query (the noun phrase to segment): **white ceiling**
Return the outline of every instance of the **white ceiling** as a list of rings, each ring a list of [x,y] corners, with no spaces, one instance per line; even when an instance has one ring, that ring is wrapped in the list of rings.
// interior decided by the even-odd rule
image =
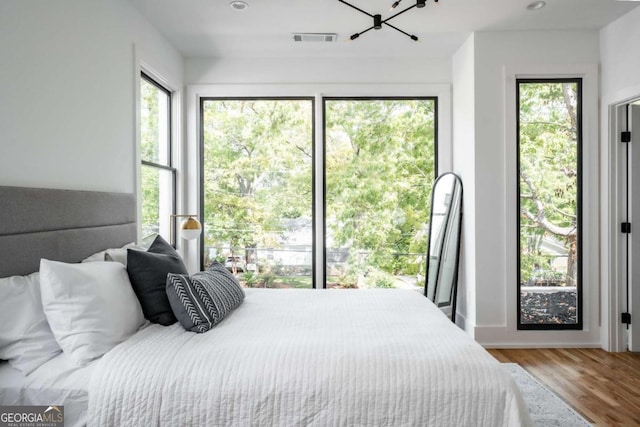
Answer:
[[[440,0],[438,4],[428,0],[425,8],[415,8],[388,22],[399,28],[420,38],[421,42],[415,42],[391,28],[385,26],[380,30],[371,30],[353,42],[344,42],[353,33],[362,31],[372,25],[372,19],[336,0],[245,0],[250,5],[245,11],[236,11],[229,6],[230,0],[130,0],[139,11],[186,57],[405,57],[409,56],[448,57],[456,50],[471,32],[503,30],[562,30],[599,29],[631,10],[640,3],[614,0],[546,0],[547,6],[539,10],[529,11],[525,7],[533,0]],[[389,12],[392,0],[353,0],[349,3],[372,14],[381,13],[384,20],[395,12]],[[295,43],[290,35],[295,32],[324,33],[337,33],[338,41],[331,43]],[[416,0],[403,0],[396,12],[413,4]]]

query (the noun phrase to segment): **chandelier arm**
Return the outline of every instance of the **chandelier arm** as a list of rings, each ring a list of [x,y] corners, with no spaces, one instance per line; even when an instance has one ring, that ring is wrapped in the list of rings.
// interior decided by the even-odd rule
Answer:
[[[360,35],[361,35],[369,31],[375,27],[373,26],[370,27],[358,33]]]
[[[415,40],[414,37],[418,38],[417,37],[412,35],[390,24],[386,22],[382,22],[386,25],[407,36],[413,40]]]
[[[349,3],[343,0],[337,0],[340,2],[356,10],[373,18],[374,16],[371,14]]]
[[[403,10],[391,16],[383,21],[382,23],[385,23],[390,20],[406,12],[411,9],[416,7],[417,4],[412,4],[414,5],[410,6]]]
[[[350,40],[354,40],[358,38],[361,35],[375,28],[375,26],[372,26],[360,32],[355,33],[349,37]],[[348,39],[347,41],[349,41]]]

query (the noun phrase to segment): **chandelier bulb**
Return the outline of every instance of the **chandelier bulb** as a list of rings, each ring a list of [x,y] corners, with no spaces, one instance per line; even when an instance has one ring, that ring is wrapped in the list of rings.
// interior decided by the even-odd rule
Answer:
[[[399,6],[399,5],[402,0],[396,0],[392,5],[390,9],[390,11],[394,9],[398,6]]]

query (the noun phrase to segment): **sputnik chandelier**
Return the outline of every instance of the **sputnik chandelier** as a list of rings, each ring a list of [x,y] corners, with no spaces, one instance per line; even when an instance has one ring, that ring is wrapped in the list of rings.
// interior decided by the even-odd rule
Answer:
[[[388,22],[394,18],[416,7],[421,8],[425,7],[426,3],[426,0],[416,0],[416,3],[395,14],[384,20],[382,20],[381,14],[377,14],[373,15],[343,0],[337,0],[356,10],[373,18],[373,25],[370,27],[360,32],[354,34],[349,37],[350,40],[355,40],[361,35],[373,29],[377,30],[381,29],[383,24],[403,34],[415,41],[419,41],[419,38],[400,29]],[[391,10],[396,9],[403,0],[397,0],[391,5]],[[432,0],[437,4],[438,0]]]

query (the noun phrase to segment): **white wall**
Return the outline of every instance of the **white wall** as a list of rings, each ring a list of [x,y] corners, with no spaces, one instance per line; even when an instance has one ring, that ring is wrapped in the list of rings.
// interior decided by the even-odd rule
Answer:
[[[603,106],[615,102],[619,102],[640,94],[640,7],[638,7],[601,30],[599,35],[601,68],[601,89]]]
[[[130,192],[135,191],[136,127],[135,118],[137,58],[182,85],[182,57],[126,0],[94,1],[74,0],[41,1],[0,1],[0,130],[0,185]]]
[[[476,313],[475,300],[475,249],[476,243],[475,234],[476,230],[475,213],[476,194],[475,179],[475,75],[475,35],[472,34],[453,56],[452,61],[453,107],[453,171],[460,175],[463,185],[463,219],[460,254],[457,318],[456,322],[470,334],[474,334]]]
[[[510,170],[515,169],[515,139],[505,136],[508,125],[506,117],[512,117],[515,123],[515,112],[507,108],[505,100],[505,70],[514,67],[538,71],[546,65],[550,70],[562,65],[587,64],[595,71],[598,60],[598,34],[594,31],[577,31],[573,32],[475,32],[473,43],[473,68],[474,80],[472,88],[464,71],[460,71],[462,78],[454,77],[454,95],[462,83],[462,94],[474,103],[472,133],[468,124],[455,123],[459,117],[464,117],[465,109],[456,104],[464,101],[455,96],[454,111],[459,113],[454,119],[454,166],[465,178],[465,192],[469,189],[474,195],[473,199],[465,199],[465,212],[472,212],[474,224],[464,224],[471,229],[475,228],[474,242],[466,241],[464,255],[467,260],[465,275],[475,292],[467,291],[467,297],[476,299],[466,302],[470,314],[475,313],[475,319],[466,319],[475,325],[474,336],[480,343],[497,346],[596,345],[599,337],[597,308],[589,307],[590,315],[587,333],[516,331],[515,305],[515,278],[507,273],[514,271],[516,244],[515,231],[508,229],[507,224],[515,219],[515,178]],[[454,69],[460,62],[468,70],[469,46],[465,45],[454,55]],[[473,152],[475,156],[471,162],[459,158],[455,153],[471,151],[459,148],[471,143],[463,138],[475,138]],[[591,296],[588,300],[593,303],[597,295],[597,284],[588,289]],[[597,149],[597,130],[587,142]],[[597,113],[586,121],[597,128]],[[597,99],[594,95],[590,102],[591,110],[596,111]],[[597,192],[597,175],[594,187],[588,190]],[[472,90],[473,96],[466,93]]]
[[[185,63],[185,84],[242,84],[263,83],[276,84],[285,83],[289,84],[338,83],[449,83],[451,79],[451,67],[449,58],[434,59],[424,58],[395,58],[388,60],[377,58],[360,59],[346,58],[228,58],[224,59],[208,58],[186,58]]]
[[[601,282],[602,311],[603,326],[607,332],[602,338],[602,345],[606,350],[625,351],[623,326],[618,320],[623,307],[624,289],[616,270],[613,266],[618,265],[617,252],[617,222],[616,165],[618,161],[617,135],[611,135],[616,129],[609,123],[609,114],[615,112],[612,107],[634,98],[640,98],[640,8],[637,8],[600,30],[601,85],[601,160],[600,164],[602,181],[601,210],[602,221]]]

